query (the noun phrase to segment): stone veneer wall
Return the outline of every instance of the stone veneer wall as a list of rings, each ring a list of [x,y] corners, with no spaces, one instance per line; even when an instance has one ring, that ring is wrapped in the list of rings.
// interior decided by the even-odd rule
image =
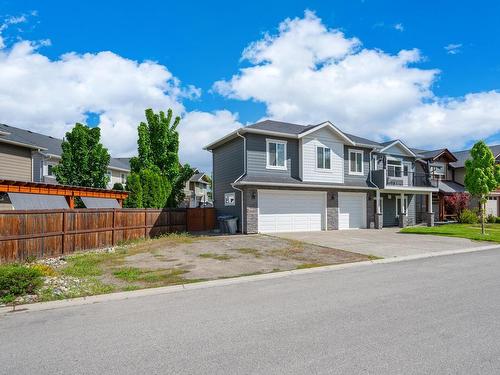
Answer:
[[[242,223],[243,232],[249,234],[258,232],[258,187],[245,187],[244,190],[244,212]],[[338,192],[364,192],[359,190],[339,189],[327,189],[291,188],[273,187],[268,190],[297,190],[318,191],[327,192],[327,230],[338,230]],[[372,191],[367,191],[367,228],[370,228],[370,222],[374,222],[374,204],[373,198],[375,193]],[[252,193],[256,197],[252,199]]]

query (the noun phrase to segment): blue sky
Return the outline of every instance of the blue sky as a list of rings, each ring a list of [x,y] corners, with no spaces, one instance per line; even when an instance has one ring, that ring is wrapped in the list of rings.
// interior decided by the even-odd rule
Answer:
[[[22,22],[7,24],[1,32],[6,55],[19,41],[29,41],[37,46],[25,54],[30,59],[34,53],[56,63],[66,52],[94,56],[108,50],[118,57],[139,63],[152,60],[172,75],[163,79],[180,81],[164,89],[168,98],[163,102],[155,97],[149,104],[142,94],[140,104],[155,107],[173,106],[181,114],[199,113],[197,119],[186,120],[197,134],[199,130],[192,122],[203,128],[204,139],[221,135],[225,131],[266,117],[297,122],[318,122],[330,120],[346,130],[379,139],[406,136],[406,126],[431,131],[431,140],[413,133],[405,140],[417,146],[432,148],[438,146],[437,138],[454,131],[460,133],[449,141],[449,147],[455,149],[466,147],[476,139],[484,138],[491,142],[499,141],[500,111],[484,115],[500,103],[496,90],[500,89],[500,25],[498,18],[500,3],[483,1],[462,4],[451,1],[289,1],[283,2],[185,1],[121,1],[49,2],[0,0],[0,14],[4,23],[13,17],[26,16]],[[358,100],[339,103],[339,93],[331,96],[331,106],[343,105],[331,112],[327,105],[319,107],[297,94],[298,89],[284,80],[268,85],[262,68],[269,64],[290,73],[290,80],[304,68],[316,72],[328,64],[337,64],[346,57],[354,57],[364,50],[383,53],[379,62],[398,55],[399,51],[418,49],[418,55],[394,70],[380,87],[372,74],[384,74],[385,68],[368,75],[345,80],[340,87],[347,92],[361,85],[383,91],[402,86],[419,87],[418,93],[395,93],[381,100],[380,106],[388,109],[382,113],[375,111],[360,115],[365,109],[357,102],[367,101],[368,107],[377,105],[377,95],[365,90],[356,91]],[[341,31],[343,40],[358,40],[339,56],[330,55],[314,60],[313,67],[290,67],[279,59],[268,58],[271,45],[300,27],[293,23],[285,25],[281,33],[277,27],[287,19],[299,20],[326,28],[316,36]],[[119,107],[110,108],[82,99],[80,118],[71,119],[71,113],[60,117],[33,113],[10,115],[8,106],[0,107],[1,121],[42,131],[55,131],[58,135],[75,121],[85,121],[84,114],[96,112],[107,116],[92,116],[89,121],[111,127],[102,137],[115,154],[125,155],[133,152],[133,140],[113,136],[114,132],[123,133],[127,126],[113,128]],[[288,61],[298,58],[293,51],[318,51],[322,46],[306,45],[315,42],[315,32],[298,47],[287,45]],[[253,58],[242,58],[243,51],[252,43],[263,40],[266,33],[271,35],[265,50],[253,50]],[[207,155],[197,156],[195,147],[184,155],[192,163],[208,168]],[[125,81],[118,75],[112,78],[112,69],[99,74],[100,80]],[[19,85],[15,90],[0,89],[0,94],[17,101]],[[303,89],[324,93],[317,101],[329,94],[328,87],[312,86]],[[240,69],[259,68],[247,78],[257,84],[250,88],[244,80],[248,73]],[[216,130],[220,111],[225,111],[225,126]],[[367,64],[374,64],[367,58],[353,67],[359,72]],[[113,95],[100,97],[101,102],[123,100]],[[26,81],[25,90],[39,90],[40,86],[30,87],[32,80]],[[398,69],[403,69],[401,76],[408,75],[402,82],[397,82]],[[408,99],[395,105],[394,98],[406,95]],[[102,91],[99,86],[89,85],[89,92]],[[428,128],[428,122],[438,117],[444,117]],[[225,90],[214,84],[218,81],[226,82]],[[309,19],[305,14],[306,9],[315,13]],[[423,74],[414,78],[412,68]],[[467,103],[467,94],[477,95]],[[141,95],[146,89],[128,95]],[[333,89],[337,82],[330,76]],[[123,122],[136,120],[132,115]],[[282,92],[275,93],[276,87],[282,87]],[[130,107],[129,102],[123,102],[123,107]],[[466,128],[481,129],[477,133]],[[96,65],[87,68],[96,71]],[[432,133],[439,126],[441,131]]]

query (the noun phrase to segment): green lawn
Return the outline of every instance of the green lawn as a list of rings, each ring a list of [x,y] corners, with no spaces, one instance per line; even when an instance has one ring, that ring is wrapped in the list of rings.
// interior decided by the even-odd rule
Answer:
[[[473,240],[500,242],[500,224],[486,224],[486,235],[481,234],[481,224],[447,224],[433,227],[426,227],[422,226],[412,227],[408,227],[401,230],[401,233],[406,233],[425,234],[446,236],[466,238]]]

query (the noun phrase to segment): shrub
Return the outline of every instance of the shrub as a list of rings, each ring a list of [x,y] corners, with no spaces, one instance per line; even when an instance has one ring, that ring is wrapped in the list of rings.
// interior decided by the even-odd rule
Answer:
[[[41,272],[43,276],[47,276],[52,277],[57,275],[57,272],[51,266],[44,264],[32,264],[34,265],[29,265],[29,268],[38,270]]]
[[[476,212],[468,209],[465,209],[460,213],[458,217],[458,221],[459,223],[470,224],[477,224],[479,221],[478,217]]]
[[[486,219],[488,223],[495,223],[497,218],[494,215],[490,214],[486,217],[488,218]]]
[[[18,264],[8,264],[0,266],[0,299],[4,302],[12,302],[17,297],[29,294],[33,294],[43,283],[42,277],[43,275],[41,271],[37,269]]]
[[[469,193],[457,193],[445,196],[444,199],[446,211],[452,213],[458,217],[463,210],[469,205],[470,197]]]
[[[496,217],[496,223],[500,224],[500,216],[498,217]]]
[[[112,188],[114,190],[118,190],[123,191],[124,189],[124,187],[122,183],[117,182],[115,183],[114,184]]]

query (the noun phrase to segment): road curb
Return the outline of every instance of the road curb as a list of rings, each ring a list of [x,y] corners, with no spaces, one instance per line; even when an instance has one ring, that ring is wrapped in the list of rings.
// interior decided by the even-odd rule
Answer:
[[[388,258],[373,260],[324,266],[304,269],[300,269],[255,275],[213,280],[196,283],[162,287],[123,292],[119,292],[107,294],[57,301],[43,302],[25,305],[21,305],[17,307],[17,313],[40,311],[92,304],[111,301],[117,301],[141,297],[174,293],[185,291],[231,285],[263,280],[273,279],[286,277],[353,268],[382,264],[395,263],[444,256],[476,252],[496,249],[500,249],[500,245],[491,245],[462,249],[426,253],[415,255]],[[0,307],[0,316],[12,315],[12,307]]]

